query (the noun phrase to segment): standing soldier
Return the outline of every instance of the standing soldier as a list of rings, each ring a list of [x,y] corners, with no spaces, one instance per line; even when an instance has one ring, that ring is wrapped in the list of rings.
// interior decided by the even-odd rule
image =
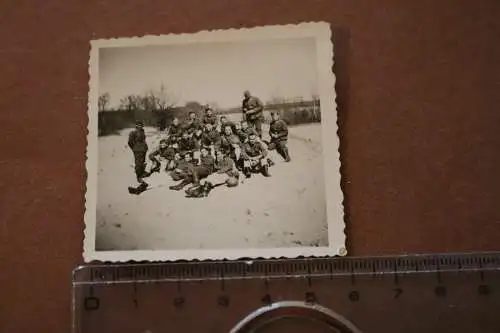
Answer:
[[[244,98],[242,102],[242,112],[244,113],[244,117],[252,127],[254,127],[257,132],[259,137],[262,138],[262,124],[264,119],[263,112],[264,106],[262,102],[256,97],[251,95],[249,91],[244,91]]]
[[[286,122],[280,118],[279,112],[273,112],[269,131],[270,141],[268,145],[268,149],[271,150],[276,149],[277,152],[283,157],[286,162],[290,162],[291,158],[290,158],[288,149],[287,145],[288,135],[288,130]]]
[[[269,167],[267,159],[267,150],[264,143],[258,139],[258,135],[252,134],[248,137],[248,142],[243,145],[241,153],[243,162],[243,172],[246,178],[250,178],[252,172],[258,170],[262,172],[265,177],[270,177],[269,171]]]
[[[214,127],[217,127],[217,116],[213,114],[213,111],[211,107],[207,105],[205,108],[205,114],[202,119],[203,126],[209,123]]]
[[[146,175],[145,169],[146,167],[146,155],[148,150],[148,146],[146,142],[146,138],[144,129],[144,125],[141,121],[137,121],[135,130],[130,133],[128,139],[128,146],[132,151],[134,156],[135,164],[135,172],[138,183],[142,185],[148,185],[143,179]]]

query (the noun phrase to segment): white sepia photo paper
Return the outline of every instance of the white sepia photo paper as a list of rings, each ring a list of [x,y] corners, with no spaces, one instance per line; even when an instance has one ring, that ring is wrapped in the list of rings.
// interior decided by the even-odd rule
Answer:
[[[217,30],[186,34],[92,40],[89,67],[90,76],[85,225],[84,260],[109,262],[241,259],[345,255],[343,196],[340,185],[340,168],[333,51],[330,26],[326,23],[304,23],[295,25],[269,26],[244,29]]]

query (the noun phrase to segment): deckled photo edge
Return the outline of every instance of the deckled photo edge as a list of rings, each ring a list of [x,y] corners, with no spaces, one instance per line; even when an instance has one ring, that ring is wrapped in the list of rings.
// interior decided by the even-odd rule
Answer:
[[[338,255],[344,256],[347,255],[344,213],[344,196],[341,187],[341,175],[340,170],[341,166],[340,157],[340,139],[338,135],[338,121],[336,85],[336,76],[333,70],[335,59],[335,46],[332,41],[332,33],[329,27],[327,35],[323,36],[324,40],[317,44],[318,70],[319,79],[320,99],[321,105],[325,105],[327,110],[332,112],[325,112],[323,127],[329,129],[322,131],[323,142],[331,142],[330,152],[323,155],[324,160],[325,192],[327,200],[327,209],[329,241],[333,244],[339,244],[338,249]]]
[[[84,218],[84,224],[83,257],[85,262],[91,261],[95,250],[96,217],[97,183],[97,176],[96,171],[98,166],[97,163],[98,147],[97,126],[98,116],[96,110],[98,95],[98,83],[99,51],[99,47],[91,43],[88,66],[89,79],[88,88],[89,86],[87,109],[87,117],[88,121],[87,128],[86,167],[85,205]]]
[[[309,257],[342,256],[347,254],[345,246],[346,236],[344,231],[345,225],[343,217],[343,195],[340,185],[339,139],[337,133],[337,110],[335,85],[336,77],[333,71],[334,55],[334,46],[331,38],[332,34],[330,24],[325,22],[306,22],[297,24],[262,26],[250,28],[210,30],[188,33],[160,35],[147,35],[140,37],[123,37],[105,39],[90,40],[89,79],[88,123],[86,159],[87,176],[85,197],[83,257],[85,262],[95,261],[110,262],[153,261],[169,261],[199,259],[204,260],[215,260],[247,258],[262,258],[267,259],[284,257],[291,258],[303,256]],[[281,38],[315,37],[317,45],[317,59],[320,103],[325,106],[324,118],[322,126],[328,128],[328,131],[322,131],[322,141],[331,143],[333,151],[323,155],[328,226],[328,247],[304,247],[290,248],[211,250],[202,249],[192,250],[148,250],[126,251],[95,251],[97,188],[97,114],[99,50],[99,48],[192,43],[204,43]]]

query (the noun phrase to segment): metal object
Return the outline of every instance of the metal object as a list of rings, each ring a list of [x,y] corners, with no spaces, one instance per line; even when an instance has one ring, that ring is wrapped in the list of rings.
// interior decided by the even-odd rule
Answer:
[[[467,254],[453,254],[350,258],[330,258],[212,262],[102,265],[90,265],[77,268],[73,276],[73,333],[105,333],[210,332],[233,333],[262,332],[389,332],[435,332],[446,333],[467,332],[500,333],[500,253],[471,253]]]

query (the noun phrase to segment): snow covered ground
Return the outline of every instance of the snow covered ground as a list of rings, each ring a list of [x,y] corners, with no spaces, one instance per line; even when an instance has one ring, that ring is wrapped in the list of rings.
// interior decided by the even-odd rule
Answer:
[[[168,187],[174,183],[165,172],[155,174],[146,180],[152,188],[138,196],[128,194],[127,187],[136,185],[133,164],[133,155],[127,146],[127,137],[130,130],[124,130],[119,134],[99,138],[99,167],[98,174],[96,250],[153,250],[259,248],[305,246],[328,246],[326,211],[323,178],[323,166],[320,124],[308,124],[290,127],[289,146],[292,162],[286,163],[273,151],[271,155],[276,164],[270,168],[271,178],[255,175],[248,180],[241,177],[244,182],[235,188],[218,187],[213,190],[207,198],[198,199],[184,198],[184,191],[172,191]],[[157,135],[154,129],[146,128],[150,150],[155,146]]]

